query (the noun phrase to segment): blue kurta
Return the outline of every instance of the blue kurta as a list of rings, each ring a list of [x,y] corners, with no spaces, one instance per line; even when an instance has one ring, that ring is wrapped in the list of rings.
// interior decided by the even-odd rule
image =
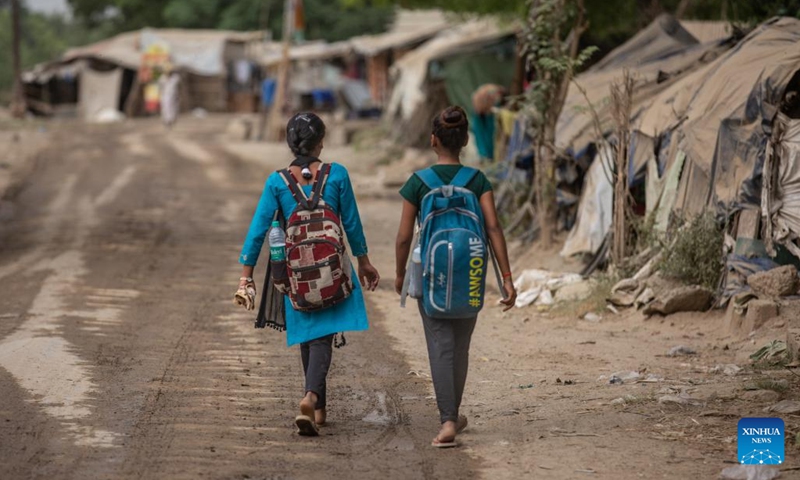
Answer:
[[[346,300],[329,308],[314,312],[299,312],[293,309],[288,297],[284,299],[286,307],[287,342],[289,346],[308,341],[338,332],[365,330],[369,327],[362,289],[354,271],[353,276],[354,290]],[[283,215],[287,220],[298,204],[277,171],[268,177],[260,200],[249,229],[239,260],[244,265],[255,266],[276,209],[280,208]],[[351,182],[346,168],[333,162],[323,197],[324,201],[339,215],[353,255],[357,257],[368,254],[367,245]],[[307,195],[311,195],[312,185],[302,186]]]

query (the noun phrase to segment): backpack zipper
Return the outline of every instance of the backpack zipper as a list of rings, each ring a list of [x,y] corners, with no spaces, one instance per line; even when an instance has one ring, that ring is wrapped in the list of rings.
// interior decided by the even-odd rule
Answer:
[[[480,226],[480,219],[477,214],[469,210],[461,208],[449,208],[446,209],[435,211],[429,214],[423,221],[420,227],[420,231],[424,230],[427,225],[431,219],[437,216],[454,211],[458,213],[466,215],[476,221]]]
[[[451,310],[451,304],[453,276],[454,252],[453,243],[448,241],[448,257],[449,261],[447,289],[446,296],[446,306],[447,310]]]
[[[296,268],[292,268],[293,272],[301,273],[306,271],[317,270],[324,267],[330,266],[333,261],[329,259],[322,263],[315,263],[314,265],[310,266]]]
[[[346,249],[342,244],[338,244],[330,240],[322,239],[306,239],[299,243],[327,243],[333,246],[339,254],[344,254]],[[287,260],[289,259],[290,255],[295,249],[299,247],[299,244],[287,249],[286,256]]]

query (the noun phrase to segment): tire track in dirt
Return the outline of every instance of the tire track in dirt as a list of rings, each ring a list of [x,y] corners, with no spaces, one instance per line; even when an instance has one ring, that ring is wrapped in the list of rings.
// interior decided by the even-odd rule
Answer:
[[[415,406],[413,416],[404,411],[398,388],[410,389],[414,394],[406,397],[423,398],[426,390],[417,380],[406,378],[407,368],[377,328],[365,335],[351,335],[351,346],[336,352],[331,378],[330,423],[319,439],[304,439],[295,435],[292,423],[296,402],[302,393],[302,377],[298,351],[285,349],[283,335],[252,329],[252,315],[234,310],[226,298],[209,301],[196,308],[159,381],[153,384],[135,428],[123,471],[134,478],[194,476],[192,472],[213,471],[212,478],[246,477],[309,478],[323,472],[372,479],[377,472],[388,478],[434,478],[438,453],[429,447],[431,429],[414,430],[408,421],[421,410]],[[465,474],[469,463],[464,455],[458,462],[437,463],[450,474]],[[374,410],[379,409],[378,396],[381,392],[386,399],[384,417],[377,423],[363,421]],[[234,231],[244,231],[247,219],[239,219]],[[227,291],[228,283],[219,278],[219,291]],[[204,262],[201,269],[207,276],[210,266]],[[348,468],[336,468],[344,462]],[[244,167],[233,159],[238,168]]]
[[[65,314],[58,322],[64,337],[91,367],[92,395],[81,403],[90,414],[76,426],[98,425],[123,435],[114,441],[120,448],[100,449],[76,445],[8,375],[0,375],[0,386],[11,400],[0,412],[20,421],[0,430],[0,454],[5,462],[0,472],[15,472],[8,478],[319,478],[434,478],[471,476],[475,463],[460,451],[440,452],[429,447],[437,423],[425,380],[408,376],[408,366],[385,333],[378,310],[370,305],[372,330],[348,335],[349,346],[336,352],[330,379],[329,422],[318,439],[301,438],[294,433],[293,420],[302,391],[302,371],[298,348],[286,349],[284,335],[252,328],[253,314],[237,310],[229,300],[238,275],[235,262],[241,240],[267,174],[264,167],[241,161],[210,140],[210,126],[184,127],[179,135],[206,140],[188,149],[195,158],[183,158],[153,125],[135,123],[136,135],[120,125],[102,129],[77,126],[47,153],[35,178],[21,191],[17,220],[2,232],[15,237],[13,253],[0,251],[0,268],[19,255],[59,252],[73,239],[86,271],[63,306],[66,312],[115,311],[116,321]],[[40,200],[54,198],[66,170],[76,176],[76,198],[64,203],[65,211],[84,212],[86,207],[96,208],[97,215],[82,232],[70,218],[51,229],[46,237],[36,233],[54,217]],[[20,297],[0,304],[12,310],[0,312],[17,325],[44,278],[36,273],[0,278],[0,286]],[[199,158],[214,165],[210,176]],[[64,156],[62,151],[81,152]]]

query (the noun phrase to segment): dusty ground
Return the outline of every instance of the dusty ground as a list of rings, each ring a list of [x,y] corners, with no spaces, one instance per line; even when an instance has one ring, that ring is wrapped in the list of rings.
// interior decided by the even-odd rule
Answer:
[[[736,376],[708,373],[709,366],[733,363],[746,367],[748,355],[767,340],[782,338],[786,319],[775,319],[748,341],[736,341],[725,334],[722,313],[676,315],[665,319],[643,319],[639,313],[605,314],[599,324],[579,320],[570,306],[550,313],[531,308],[502,313],[496,308],[486,309],[475,332],[464,410],[472,422],[458,449],[437,452],[428,446],[436,430],[436,416],[420,322],[413,309],[401,310],[392,289],[394,235],[399,214],[397,195],[379,181],[400,171],[381,172],[370,153],[330,147],[322,157],[348,165],[356,185],[372,256],[385,278],[379,291],[368,297],[372,330],[348,336],[349,346],[336,352],[331,377],[330,424],[319,439],[303,439],[293,433],[292,420],[302,387],[299,356],[277,332],[252,329],[252,316],[234,308],[229,300],[238,278],[236,255],[266,175],[288,159],[282,147],[227,142],[222,135],[227,119],[183,120],[169,138],[156,122],[142,121],[111,126],[51,125],[45,148],[0,205],[0,478],[345,478],[713,478],[736,457],[736,423],[741,416],[764,416],[762,409],[780,398],[796,398],[800,390],[791,371],[746,369]],[[772,398],[752,398],[744,389],[767,378],[789,379],[790,389]],[[557,265],[554,252],[518,251],[516,269]],[[658,376],[660,382],[611,385],[600,376],[631,370]],[[659,404],[658,397],[683,390],[698,400],[697,405]],[[665,352],[681,343],[697,349],[698,356],[669,358]],[[800,465],[800,450],[787,446],[787,467]],[[790,438],[800,431],[798,417],[784,416]]]

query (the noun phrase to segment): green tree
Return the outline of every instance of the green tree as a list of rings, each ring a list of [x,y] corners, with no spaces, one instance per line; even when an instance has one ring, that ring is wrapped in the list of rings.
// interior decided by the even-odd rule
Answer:
[[[93,25],[110,24],[117,31],[129,30],[147,27],[201,28],[243,30],[269,29],[278,33],[282,30],[283,0],[168,0],[164,2],[155,2],[144,0],[69,0],[77,17]],[[383,32],[393,18],[394,8],[388,3],[354,5],[332,0],[305,0],[306,20],[306,37],[313,40],[320,39],[335,41],[362,34]]]
[[[544,246],[551,245],[557,224],[555,167],[557,154],[555,145],[556,125],[563,108],[569,87],[576,70],[586,63],[596,49],[592,47],[580,50],[580,38],[587,28],[584,0],[530,0],[530,6],[521,38],[524,54],[530,69],[534,72],[535,78],[525,97],[524,106],[531,119],[530,129],[532,133],[536,150],[534,185],[527,204],[535,197],[536,203],[536,216],[540,230],[540,238]],[[524,210],[531,208],[526,204]]]
[[[599,46],[602,52],[606,52],[622,43],[662,13],[674,13],[684,7],[684,18],[705,20],[729,20],[737,23],[754,24],[776,15],[792,16],[800,18],[800,0],[598,0],[585,0],[587,27],[583,44]],[[384,4],[397,4],[405,8],[435,8],[457,12],[488,14],[513,14],[523,19],[526,11],[527,0],[339,0],[349,5]]]
[[[438,9],[459,12],[484,14],[507,13],[516,13],[523,14],[525,10],[526,4],[526,0],[401,0],[397,1],[393,0],[339,0],[344,4],[352,6],[377,5],[397,5],[404,8],[431,9]]]
[[[101,30],[95,30],[91,32],[78,23],[69,21],[57,16],[50,16],[31,12],[23,8],[21,22],[21,31],[22,35],[21,50],[22,65],[24,69],[30,68],[39,63],[51,60],[64,52],[67,48],[99,39],[108,32]],[[11,66],[11,17],[8,5],[0,0],[0,66]],[[13,80],[11,68],[0,68],[0,103],[5,103]]]

